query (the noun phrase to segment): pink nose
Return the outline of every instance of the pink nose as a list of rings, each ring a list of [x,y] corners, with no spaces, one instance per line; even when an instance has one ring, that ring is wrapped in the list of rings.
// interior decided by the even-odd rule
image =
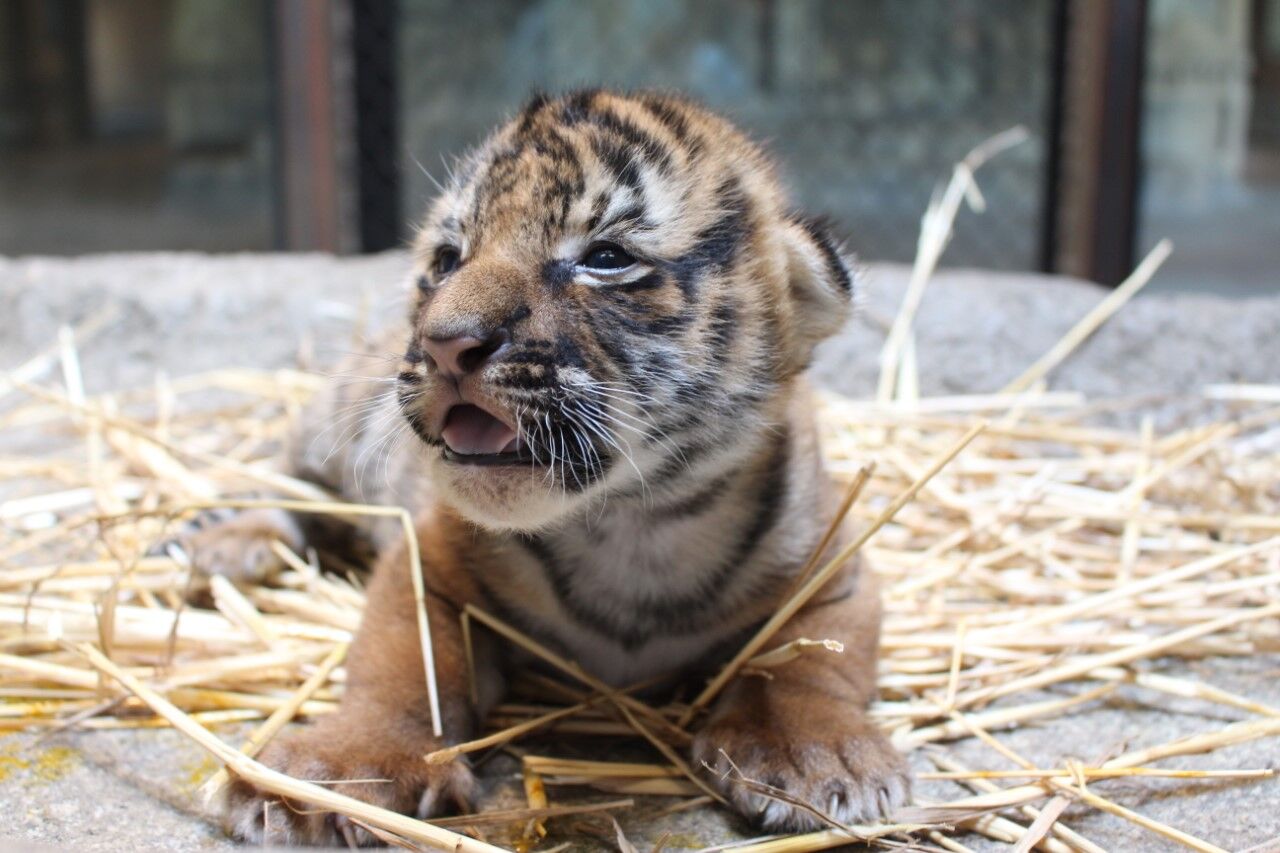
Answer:
[[[456,377],[460,377],[475,371],[482,367],[507,345],[510,336],[506,331],[499,329],[486,339],[470,336],[462,336],[443,339],[426,338],[423,342],[423,347],[440,372]]]

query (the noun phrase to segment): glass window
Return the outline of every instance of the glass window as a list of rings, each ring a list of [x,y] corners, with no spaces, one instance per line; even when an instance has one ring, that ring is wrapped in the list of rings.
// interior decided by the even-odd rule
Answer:
[[[81,2],[0,1],[0,254],[71,253],[141,249],[243,250],[272,248],[274,241],[267,0],[85,0]]]
[[[1049,111],[1051,3],[1047,0],[858,0],[625,0],[621,2],[404,0],[398,29],[405,217],[414,222],[434,190],[426,171],[441,179],[450,157],[462,152],[538,87],[552,91],[593,83],[626,87],[668,87],[690,92],[743,125],[775,152],[803,208],[835,217],[855,251],[870,259],[910,260],[914,253],[919,219],[935,186],[972,146],[1017,123],[1027,124],[1035,139],[991,162],[980,178],[990,208],[982,217],[962,216],[948,263],[1025,269],[1038,266],[1044,186],[1044,139]]]
[[[1142,183],[1139,222],[1143,253],[1164,236],[1173,239],[1175,250],[1151,287],[1242,294],[1273,292],[1280,287],[1280,121],[1280,2],[1224,0],[1152,0],[1149,7],[1148,51],[1142,123]]]

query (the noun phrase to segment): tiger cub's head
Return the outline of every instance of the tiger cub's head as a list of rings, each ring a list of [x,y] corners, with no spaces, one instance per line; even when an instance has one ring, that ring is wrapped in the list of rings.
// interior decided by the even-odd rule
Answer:
[[[850,308],[851,270],[820,223],[791,211],[767,156],[725,120],[685,100],[660,93],[623,94],[595,90],[535,99],[466,158],[425,219],[415,246],[418,291],[399,388],[401,407],[426,447],[432,478],[445,500],[477,524],[496,529],[537,530],[604,496],[644,495],[649,501],[707,460],[746,450],[779,416],[815,345],[841,326]]]

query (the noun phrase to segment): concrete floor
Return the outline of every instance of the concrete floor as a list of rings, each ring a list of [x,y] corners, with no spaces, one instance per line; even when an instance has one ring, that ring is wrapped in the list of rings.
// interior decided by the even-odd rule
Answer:
[[[118,324],[83,347],[82,358],[90,391],[148,385],[161,365],[172,375],[225,366],[269,366],[295,363],[300,344],[316,365],[347,349],[355,318],[395,313],[407,263],[400,253],[342,261],[320,256],[207,256],[173,254],[0,261],[0,367],[9,368],[50,344],[60,323],[76,323],[114,305]],[[215,767],[182,737],[162,731],[63,734],[40,742],[27,734],[0,735],[0,837],[16,850],[40,843],[59,850],[216,850],[233,846],[202,813],[193,790]],[[1185,420],[1201,407],[1190,395],[1209,382],[1280,382],[1280,297],[1277,293],[1234,299],[1200,293],[1165,293],[1139,297],[1054,376],[1053,386],[1103,396],[1161,394],[1157,413],[1167,425]],[[996,390],[1031,362],[1103,295],[1089,284],[1029,276],[951,270],[935,279],[919,316],[918,348],[923,391],[930,394]],[[1077,756],[1084,759],[1214,728],[1235,717],[1221,708],[1125,688],[1076,715],[1008,734],[1009,745],[1046,764]],[[1104,784],[1125,803],[1232,850],[1280,838],[1280,782],[1185,785],[1126,780]],[[873,265],[866,276],[862,316],[824,349],[815,374],[828,387],[864,397],[873,389],[883,324],[899,302],[907,271],[900,267]],[[667,831],[667,848],[696,848],[740,837],[749,830],[734,819],[709,808],[654,820],[663,802],[646,801],[636,812],[618,815],[630,839],[645,850]],[[1200,661],[1192,667],[1198,678],[1280,708],[1280,655]],[[1177,849],[1115,817],[1071,814],[1072,826],[1107,849],[1121,851]],[[1280,738],[1174,764],[1189,767],[1280,767]],[[509,765],[486,764],[492,805],[514,798]],[[996,767],[985,747],[969,741],[956,747],[961,760]],[[582,842],[584,848],[613,848],[608,836]],[[924,796],[945,796],[945,789],[922,785]],[[962,839],[980,850],[993,847],[981,840]]]
[[[184,737],[169,730],[66,734],[37,743],[32,735],[15,734],[0,739],[0,842],[35,841],[57,850],[99,853],[128,849],[185,851],[230,850],[239,846],[224,836],[196,797],[196,789],[217,767]],[[1041,766],[1057,766],[1065,757],[1093,761],[1103,756],[1218,728],[1240,717],[1215,706],[1189,700],[1170,703],[1165,695],[1125,688],[1080,713],[1003,734],[1000,739]],[[1192,785],[1161,780],[1119,780],[1098,785],[1098,790],[1149,817],[1193,833],[1228,850],[1242,850],[1272,840],[1280,850],[1280,781],[1252,782],[1217,780]],[[628,838],[643,851],[667,834],[666,848],[695,849],[753,835],[749,827],[719,810],[705,808],[657,817],[674,799],[646,797],[616,815]],[[1169,675],[1192,674],[1216,686],[1280,708],[1280,655],[1252,659],[1208,662],[1191,669],[1181,665],[1160,668]],[[1072,808],[1063,819],[1072,828],[1111,852],[1181,850],[1115,816]],[[1270,739],[1232,747],[1211,755],[1162,762],[1162,766],[1190,769],[1280,767],[1280,740]],[[485,808],[516,807],[521,797],[515,761],[503,757],[484,766]],[[572,839],[578,849],[616,849],[608,835],[593,839],[590,825],[564,826],[551,821],[548,845]],[[948,746],[953,756],[970,766],[1004,766],[985,746],[971,740]],[[575,755],[584,745],[545,739],[524,744],[551,754]],[[918,784],[917,795],[935,800],[959,795],[943,783]],[[980,837],[961,836],[958,840],[978,850],[1005,849]],[[562,801],[580,803],[593,796],[572,790]],[[235,743],[245,731],[232,728],[221,732]],[[918,754],[913,762],[919,770],[933,768]]]

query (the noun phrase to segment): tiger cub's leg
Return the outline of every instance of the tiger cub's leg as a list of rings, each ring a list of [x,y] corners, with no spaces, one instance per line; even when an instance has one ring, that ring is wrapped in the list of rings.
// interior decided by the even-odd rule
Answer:
[[[386,364],[369,365],[367,356],[352,356],[339,371],[349,377],[332,381],[315,396],[295,421],[290,437],[284,473],[315,488],[314,499],[365,503],[387,503],[385,478],[395,463],[382,457],[395,449],[394,443],[384,439],[400,424],[399,413],[382,380],[373,375],[348,378],[357,371],[369,372]],[[244,584],[270,582],[287,564],[278,551],[277,541],[300,556],[314,546],[329,566],[367,568],[375,558],[374,527],[358,517],[342,517],[325,513],[296,513],[277,508],[230,509],[222,508],[203,511],[179,527],[171,538],[152,549],[156,553],[170,553],[176,545],[200,576],[219,575]]]
[[[323,783],[330,790],[400,813],[426,818],[469,808],[476,792],[476,781],[465,756],[428,763],[427,754],[473,736],[477,711],[471,707],[467,661],[459,617],[461,601],[474,600],[453,551],[438,544],[444,537],[423,533],[422,563],[428,592],[427,605],[440,706],[442,736],[434,735],[408,557],[399,548],[380,561],[368,589],[365,614],[346,663],[347,682],[339,709],[272,741],[258,757],[262,763],[289,776]],[[237,777],[227,789],[225,815],[228,830],[243,840],[268,845],[370,845],[378,840],[345,818],[303,801],[285,800]],[[502,688],[493,655],[480,644],[475,646],[480,702],[491,705]]]
[[[802,637],[843,641],[844,653],[811,653],[769,671],[772,677],[740,676],[718,701],[706,726],[694,737],[694,761],[713,770],[713,780],[741,813],[770,830],[805,831],[825,828],[819,819],[804,810],[754,793],[737,784],[734,766],[745,777],[773,786],[845,823],[885,818],[909,797],[910,781],[905,762],[865,712],[874,693],[879,626],[879,600],[873,583],[865,571],[845,598],[832,591],[826,600],[801,611],[775,638],[777,645]]]
[[[222,575],[237,584],[255,584],[269,581],[285,568],[285,562],[274,546],[277,541],[296,553],[305,553],[306,540],[302,526],[292,513],[276,508],[242,510],[219,508],[201,512],[180,527],[174,536],[152,550],[158,553],[181,553],[199,576]]]

